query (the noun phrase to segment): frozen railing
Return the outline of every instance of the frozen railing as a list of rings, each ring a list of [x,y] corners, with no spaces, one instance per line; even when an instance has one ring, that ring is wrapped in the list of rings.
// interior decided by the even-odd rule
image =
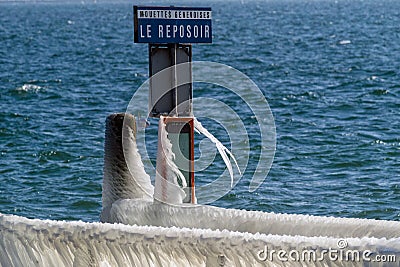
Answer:
[[[39,220],[35,220],[14,216],[0,215],[0,266],[7,266],[167,266],[363,266],[392,266],[382,262],[365,262],[362,257],[367,252],[368,259],[372,261],[376,255],[383,255],[400,257],[400,238],[352,237],[343,238],[324,236],[306,236],[296,235],[297,223],[305,225],[306,216],[270,214],[269,216],[288,220],[292,222],[291,231],[294,235],[283,235],[239,232],[226,230],[199,229],[187,228],[127,225],[121,224],[70,222]],[[319,217],[315,219],[324,224],[326,229],[330,229],[330,222],[336,221],[335,227],[339,224],[344,225],[352,220],[347,220]],[[293,262],[281,261],[277,258],[277,251],[284,251],[295,259]],[[357,220],[359,228],[370,224],[370,220]],[[351,254],[351,259],[339,259],[341,250],[344,257]],[[268,221],[261,220],[258,224],[268,225]],[[300,226],[300,231],[311,232]],[[328,251],[337,252],[329,256]],[[337,245],[346,247],[339,249]],[[385,227],[386,221],[381,224]],[[242,210],[241,215],[246,212]]]

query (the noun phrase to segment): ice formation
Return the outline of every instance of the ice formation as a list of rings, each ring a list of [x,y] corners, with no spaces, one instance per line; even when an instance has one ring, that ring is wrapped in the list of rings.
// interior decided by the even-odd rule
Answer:
[[[172,151],[172,145],[167,136],[166,126],[164,122],[164,116],[160,116],[158,131],[159,135],[158,142],[157,161],[154,196],[154,199],[163,202],[173,204],[181,204],[186,195],[183,189],[187,186],[185,178],[174,162],[175,155]],[[202,125],[195,117],[194,119],[194,124],[195,130],[209,138],[216,146],[228,169],[231,179],[231,188],[233,185],[233,171],[230,159],[234,161],[240,175],[241,173],[236,160],[233,154],[216,138],[206,129]]]
[[[400,258],[400,222],[282,214],[221,208],[209,206],[187,204],[173,205],[153,200],[153,188],[141,162],[135,141],[133,118],[126,115],[127,121],[123,124],[123,115],[115,115],[107,119],[107,128],[106,139],[112,138],[117,141],[106,140],[106,146],[104,173],[102,223],[71,222],[29,219],[17,216],[0,214],[0,266],[163,266],[369,266],[397,266]],[[368,260],[375,260],[377,255],[395,255],[398,261],[391,265],[386,262],[368,262],[365,258],[366,251]],[[128,134],[126,140],[121,137],[122,125]],[[287,256],[280,254],[286,260],[279,260],[278,252],[285,252]],[[333,257],[326,252],[334,250]],[[131,161],[125,165],[124,159]]]
[[[157,159],[156,173],[155,184],[154,199],[167,203],[178,204],[182,203],[186,195],[183,189],[181,189],[187,187],[185,178],[179,169],[176,165],[173,160],[175,156],[172,150],[172,145],[167,136],[166,126],[164,122],[164,118],[165,117],[161,116],[159,122],[159,126],[158,130],[159,134],[158,144]],[[179,186],[178,179],[182,185],[183,186]]]
[[[253,233],[223,230],[213,230],[209,229],[147,226],[101,223],[67,222],[29,219],[16,216],[0,215],[1,236],[0,241],[0,266],[138,266],[281,266],[362,266],[362,261],[339,261],[327,256],[321,260],[322,251],[332,249],[338,250],[338,244],[339,238],[321,235],[317,236],[304,236],[296,234],[296,230],[310,232],[310,226],[296,227],[296,222],[305,225],[306,216],[302,217],[287,215],[271,214],[291,225],[293,235],[285,234]],[[375,254],[388,254],[400,256],[400,237],[387,238],[365,237],[348,237],[344,240],[348,243],[346,250],[369,251]],[[273,258],[265,257],[264,251],[269,253],[273,251],[314,251],[318,258],[304,261],[293,262],[289,264]],[[324,225],[326,229],[330,229],[329,223],[335,220],[339,222],[343,219],[333,219],[322,217],[317,218]],[[367,220],[357,220],[358,228],[363,228],[363,225],[373,223]],[[391,266],[383,263],[374,262],[372,266]],[[260,220],[257,224],[268,225],[268,221]],[[241,215],[246,212],[242,210]]]
[[[104,156],[103,183],[102,198],[103,208],[101,216],[101,220],[106,220],[109,216],[109,210],[114,202],[119,199],[139,198],[146,199],[152,199],[154,190],[149,176],[145,171],[136,143],[135,130],[136,132],[136,125],[134,117],[129,114],[112,114],[107,118],[106,123]]]
[[[237,168],[240,175],[241,175],[241,172],[237,162],[233,154],[216,138],[205,128],[202,125],[195,117],[194,119],[194,125],[196,130],[200,133],[204,135],[212,141],[216,146],[228,169],[231,179],[231,187],[233,187],[233,171],[231,163],[228,156],[229,155],[234,162]]]

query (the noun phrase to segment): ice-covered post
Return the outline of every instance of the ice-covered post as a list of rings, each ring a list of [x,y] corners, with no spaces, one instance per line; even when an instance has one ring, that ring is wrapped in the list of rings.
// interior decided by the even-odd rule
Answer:
[[[102,203],[103,209],[101,215],[101,222],[110,222],[110,210],[114,202],[123,199],[133,199],[138,198],[152,200],[154,189],[150,182],[150,178],[144,170],[140,155],[138,152],[136,144],[136,124],[134,116],[130,114],[120,113],[108,115],[106,122],[104,153],[103,185],[102,196]]]

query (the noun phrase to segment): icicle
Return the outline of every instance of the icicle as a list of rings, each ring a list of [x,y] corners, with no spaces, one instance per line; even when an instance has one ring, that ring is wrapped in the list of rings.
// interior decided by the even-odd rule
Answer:
[[[199,121],[195,118],[194,117],[194,122],[195,130],[200,133],[204,135],[212,141],[216,146],[227,167],[230,174],[231,180],[231,189],[233,186],[233,174],[232,165],[228,157],[227,152],[229,155],[233,160],[238,170],[240,175],[242,175],[239,167],[235,158],[231,152],[215,137],[206,129],[205,129]]]
[[[176,165],[174,161],[175,155],[172,150],[172,145],[170,141],[167,136],[166,126],[164,122],[164,117],[161,115],[159,123],[159,136],[158,145],[156,173],[154,196],[157,200],[173,204],[181,204],[186,196],[183,188],[187,187],[186,180],[184,176]]]
[[[167,165],[169,168],[175,175],[173,178],[174,184],[179,185],[177,179],[179,178],[183,188],[187,187],[186,180],[184,176],[177,166],[174,161],[175,157],[175,155],[172,150],[172,145],[170,141],[167,136],[166,126],[164,122],[164,118],[162,115],[160,118],[160,126],[159,130],[161,137],[161,142],[163,151]]]

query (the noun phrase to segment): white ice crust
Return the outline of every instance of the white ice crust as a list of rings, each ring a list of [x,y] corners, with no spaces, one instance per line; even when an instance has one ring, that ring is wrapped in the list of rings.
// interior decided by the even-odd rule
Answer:
[[[325,227],[329,230],[330,222],[348,229],[341,232],[352,233],[351,229],[356,221],[361,229],[363,225],[380,224],[385,228],[389,224],[395,227],[399,227],[398,223],[380,222],[365,220],[337,219],[321,217],[312,217],[293,215],[263,214],[267,217],[276,217],[275,221],[292,221],[293,235],[262,233],[251,233],[225,230],[131,225],[102,223],[71,222],[30,219],[9,215],[0,215],[0,266],[218,266],[221,256],[226,266],[362,266],[360,262],[353,262],[333,261],[328,257],[323,261],[303,261],[289,263],[279,261],[259,260],[262,250],[289,251],[297,249],[301,252],[304,248],[312,249],[319,253],[330,248],[337,249],[338,238],[327,236],[309,236],[295,235],[297,229],[302,233],[312,233],[309,229],[315,226],[297,227],[296,222],[305,225],[301,219],[309,219],[311,223],[324,222]],[[369,250],[375,253],[388,253],[400,255],[400,237],[385,238],[367,237],[349,237],[345,239],[348,244],[347,249],[362,251]],[[268,221],[260,220],[257,225],[268,224]],[[379,263],[370,266],[388,266]],[[238,211],[242,216],[247,211]],[[262,213],[258,213],[260,219],[264,217]],[[160,213],[160,217],[168,215]],[[125,206],[130,201],[125,201]]]
[[[150,176],[146,173],[137,147],[136,138],[134,132],[135,124],[133,115],[120,116],[122,114],[115,114],[108,117],[106,123],[107,125],[106,130],[103,177],[103,183],[102,198],[103,208],[101,216],[101,220],[107,220],[109,217],[109,210],[114,202],[120,199],[138,198],[151,200],[155,189],[151,183]]]
[[[125,139],[125,158],[129,161],[125,167],[121,161],[121,151],[114,150],[117,144],[107,139],[104,170],[102,223],[71,222],[31,219],[10,215],[0,214],[0,266],[144,266],[319,266],[392,266],[382,262],[343,261],[327,256],[321,257],[323,251],[334,250],[368,252],[371,259],[376,255],[397,255],[397,261],[393,266],[397,266],[400,259],[400,222],[301,215],[281,214],[221,208],[201,205],[172,205],[153,199],[153,187],[140,159],[132,129],[128,127]],[[305,250],[314,251],[318,256],[316,260],[282,261],[274,257],[262,257],[273,251],[283,251],[287,253],[294,251],[302,252]],[[340,249],[339,245],[346,245]]]
[[[165,117],[161,116],[159,122],[158,135],[158,144],[156,168],[156,173],[154,195],[154,199],[164,202],[175,204],[183,203],[183,199],[184,199],[186,195],[183,189],[181,189],[187,187],[185,178],[179,169],[174,162],[175,155],[172,150],[172,145],[167,136],[166,126],[164,122],[164,118]],[[178,184],[178,178],[181,183],[182,187]]]

